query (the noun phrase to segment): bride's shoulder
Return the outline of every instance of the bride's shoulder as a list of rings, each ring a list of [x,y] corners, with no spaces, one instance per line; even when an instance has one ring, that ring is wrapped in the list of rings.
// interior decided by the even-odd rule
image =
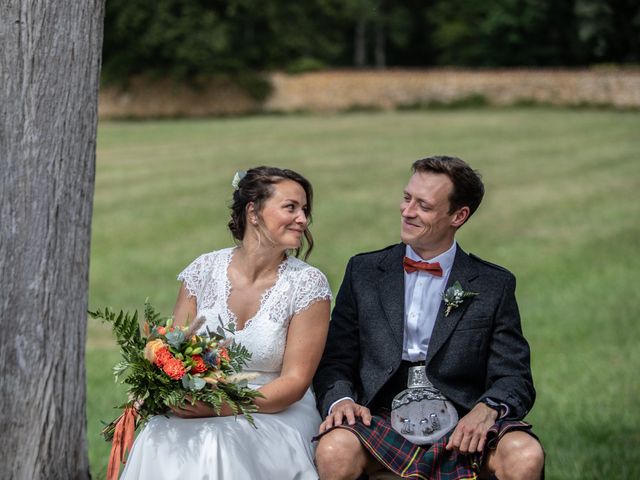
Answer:
[[[295,257],[291,256],[287,261],[290,279],[295,287],[294,304],[294,311],[297,313],[307,308],[312,304],[319,300],[332,300],[332,294],[329,283],[325,275],[317,268]]]
[[[207,261],[211,261],[228,258],[232,253],[234,247],[229,247],[200,254],[194,261],[199,261],[203,262]]]
[[[226,248],[209,252],[203,253],[196,257],[186,268],[189,269],[195,269],[200,270],[209,267],[211,267],[221,262],[228,260],[230,256],[233,249],[231,246],[230,248]]]
[[[317,274],[324,275],[319,269],[294,256],[289,256],[287,260],[288,265],[290,271],[300,274],[312,275]]]
[[[288,269],[295,279],[302,282],[309,282],[328,287],[328,281],[324,273],[319,269],[296,257],[290,256],[287,261],[289,267]]]

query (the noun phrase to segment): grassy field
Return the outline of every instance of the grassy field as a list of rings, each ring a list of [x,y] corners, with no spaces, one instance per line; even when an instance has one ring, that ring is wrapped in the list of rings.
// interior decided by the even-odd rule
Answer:
[[[334,292],[338,289],[347,260],[352,254],[385,246],[398,241],[400,196],[412,160],[437,153],[461,156],[483,173],[488,193],[480,210],[457,236],[464,249],[507,267],[516,274],[524,331],[531,344],[534,377],[539,397],[529,417],[547,450],[547,479],[623,479],[640,477],[640,381],[640,339],[638,282],[640,269],[640,113],[591,110],[557,110],[537,108],[385,113],[356,113],[337,116],[295,116],[100,124],[91,263],[90,307],[141,308],[146,296],[162,311],[170,313],[178,288],[176,274],[200,253],[232,245],[226,227],[233,172],[262,164],[292,168],[306,175],[315,185],[313,234],[317,245],[309,261],[326,272]],[[104,477],[109,446],[99,438],[100,420],[110,420],[118,413],[111,407],[124,399],[122,390],[112,384],[111,369],[118,356],[108,329],[90,320],[87,354],[88,386],[88,426],[93,478]]]

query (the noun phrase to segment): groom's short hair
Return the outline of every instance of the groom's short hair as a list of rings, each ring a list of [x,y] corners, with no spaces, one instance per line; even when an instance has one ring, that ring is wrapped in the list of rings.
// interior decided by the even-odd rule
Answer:
[[[459,158],[447,156],[433,156],[415,161],[412,166],[413,172],[429,172],[447,175],[453,184],[453,189],[449,197],[450,207],[449,212],[450,214],[465,206],[469,207],[470,211],[469,217],[476,211],[480,204],[484,195],[484,186],[479,172],[471,168],[466,162]]]

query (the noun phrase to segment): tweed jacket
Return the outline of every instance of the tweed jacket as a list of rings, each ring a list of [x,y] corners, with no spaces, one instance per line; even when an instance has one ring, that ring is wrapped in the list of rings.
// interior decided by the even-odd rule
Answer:
[[[522,419],[533,405],[535,394],[531,373],[529,346],[522,333],[519,313],[515,297],[515,277],[507,270],[467,254],[458,246],[447,288],[459,280],[464,290],[479,293],[445,316],[445,305],[441,303],[430,341],[426,361],[427,376],[438,389],[453,402],[462,416],[486,396],[510,407],[509,418]],[[402,260],[405,253],[405,244],[397,244],[378,251],[356,255],[350,259],[332,314],[327,344],[314,380],[314,387],[321,416],[326,416],[332,403],[347,395],[366,407],[400,367],[403,347],[404,321],[404,275]]]

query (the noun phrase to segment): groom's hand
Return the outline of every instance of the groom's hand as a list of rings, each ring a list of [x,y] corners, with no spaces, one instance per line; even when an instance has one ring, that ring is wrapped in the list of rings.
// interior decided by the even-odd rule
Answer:
[[[487,432],[496,421],[498,414],[495,410],[482,403],[478,403],[472,410],[459,421],[446,446],[446,450],[456,450],[463,454],[468,454],[483,451],[486,439]]]
[[[342,425],[345,419],[349,425],[354,425],[356,421],[356,418],[360,418],[363,423],[367,426],[370,426],[371,422],[371,414],[369,409],[356,403],[350,399],[345,399],[335,404],[332,409],[331,412],[322,423],[319,429],[319,433],[323,433],[334,426]]]

